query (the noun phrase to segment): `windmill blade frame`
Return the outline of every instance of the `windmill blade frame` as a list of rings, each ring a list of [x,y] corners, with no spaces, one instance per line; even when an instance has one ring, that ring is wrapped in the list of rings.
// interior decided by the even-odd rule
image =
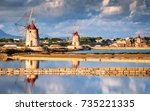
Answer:
[[[22,35],[24,40],[25,40],[25,38],[26,30],[28,26],[31,22],[32,15],[33,13],[33,9],[29,12],[31,13],[27,12],[15,23],[15,25],[17,30],[20,35]]]
[[[27,24],[28,26],[31,22],[31,20],[33,12],[33,7],[30,13],[29,19],[27,23],[29,24]]]

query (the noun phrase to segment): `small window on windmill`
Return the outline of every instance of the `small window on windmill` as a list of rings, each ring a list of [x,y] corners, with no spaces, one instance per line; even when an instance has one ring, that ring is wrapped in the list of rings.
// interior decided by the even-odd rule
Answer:
[[[31,31],[30,32],[31,34]]]
[[[32,65],[32,60],[30,63],[31,67]]]

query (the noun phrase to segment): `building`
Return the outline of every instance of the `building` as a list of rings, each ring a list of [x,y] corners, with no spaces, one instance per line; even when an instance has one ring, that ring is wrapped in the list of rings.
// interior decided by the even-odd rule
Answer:
[[[96,40],[96,43],[100,43],[104,40],[101,38],[96,38],[95,42]]]
[[[137,38],[136,36],[136,43],[140,43],[138,44],[142,43],[142,39],[139,35]]]
[[[126,45],[126,40],[125,39],[121,39],[117,41],[112,44],[112,46],[117,47],[125,47]]]
[[[9,45],[7,44],[3,46],[4,48],[11,49],[17,49],[18,46],[15,44],[11,44]]]
[[[79,32],[74,32],[76,33],[73,33],[72,45],[68,46],[67,48],[71,50],[79,50],[84,48],[80,45],[80,37],[78,33]]]
[[[39,46],[39,35],[38,30],[35,25],[33,21],[32,23],[27,26],[26,33],[26,46],[31,47],[35,47]]]
[[[138,37],[132,38],[121,39],[116,41],[112,44],[112,46],[117,47],[147,47],[146,42],[145,43],[139,35]]]
[[[126,42],[125,47],[135,47],[135,45],[133,39],[128,37],[128,38],[125,39]]]
[[[144,42],[140,36],[139,36],[135,38],[135,47],[146,47],[146,45],[147,47],[146,42]]]
[[[79,32],[74,32],[76,33],[73,33],[72,45],[75,46],[75,47],[80,45],[80,37],[78,33]]]

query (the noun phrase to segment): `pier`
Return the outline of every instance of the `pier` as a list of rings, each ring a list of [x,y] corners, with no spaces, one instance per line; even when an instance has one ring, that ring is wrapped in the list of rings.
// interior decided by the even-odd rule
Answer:
[[[38,75],[55,75],[72,76],[127,76],[144,77],[150,77],[150,68],[36,68],[38,69],[30,68],[0,68],[0,76],[23,76],[31,74]]]

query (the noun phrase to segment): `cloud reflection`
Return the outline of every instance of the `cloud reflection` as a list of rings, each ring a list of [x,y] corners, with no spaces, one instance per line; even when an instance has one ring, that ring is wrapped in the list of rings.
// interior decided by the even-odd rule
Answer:
[[[52,76],[46,75],[44,76],[39,76],[39,78],[36,82],[32,89],[32,93],[39,93],[46,94],[44,93],[51,94],[77,94],[75,93],[84,94],[107,94],[105,93],[112,94],[135,94],[139,93],[141,94],[150,93],[150,82],[149,84],[150,78],[146,78],[130,77],[89,77],[69,76]],[[26,90],[25,83],[21,78],[16,85],[16,77],[0,77],[0,93],[26,93],[25,90]]]

